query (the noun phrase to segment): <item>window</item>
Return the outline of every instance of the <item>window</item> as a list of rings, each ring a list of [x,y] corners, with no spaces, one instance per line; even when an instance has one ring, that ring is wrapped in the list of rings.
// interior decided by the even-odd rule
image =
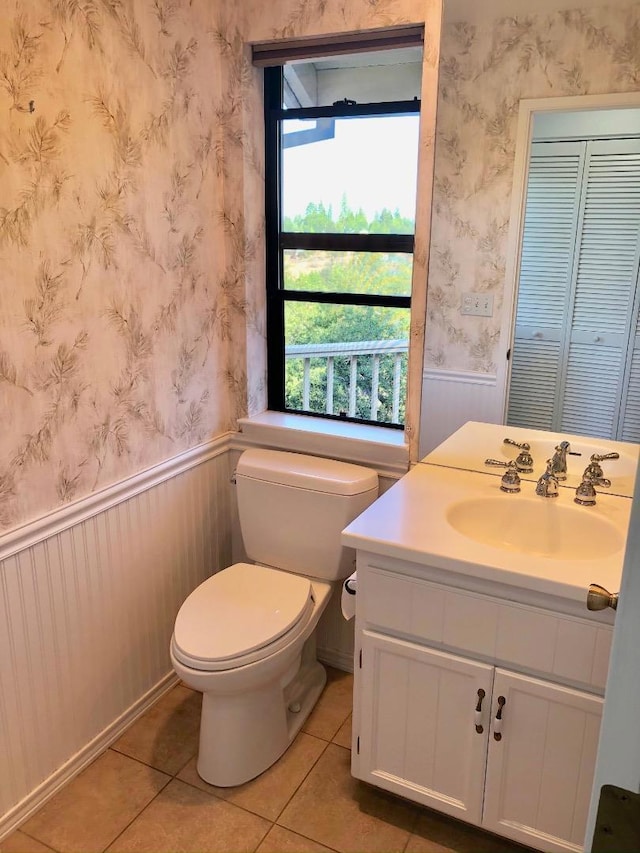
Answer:
[[[342,99],[332,104],[304,106],[304,74],[289,75],[284,66],[265,68],[268,385],[270,409],[401,427],[404,423],[410,315],[419,116],[420,103],[417,97],[365,104]]]

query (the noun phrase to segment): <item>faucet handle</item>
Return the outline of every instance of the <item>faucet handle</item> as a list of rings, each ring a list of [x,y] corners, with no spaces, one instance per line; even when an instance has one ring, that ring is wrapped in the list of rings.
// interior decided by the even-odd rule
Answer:
[[[508,438],[504,438],[503,444],[519,448],[520,451],[515,460],[516,467],[520,473],[533,473],[533,460],[530,451],[530,447],[529,443],[525,442],[520,443]]]
[[[599,462],[595,457],[595,455],[593,455],[589,464],[585,469],[583,473],[583,483],[586,478],[593,480],[603,477],[603,470]]]
[[[507,445],[516,447],[522,450],[530,451],[531,448],[529,443],[525,442],[518,442],[514,440],[509,438],[504,438],[503,443]]]
[[[582,481],[576,490],[574,501],[580,505],[589,506],[595,505],[597,492],[596,494],[595,486],[607,488],[611,487],[611,481],[602,477],[594,477],[588,473],[590,465],[583,475]]]
[[[599,462],[607,460],[620,459],[620,454],[616,452],[610,452],[603,454],[594,454],[590,457],[592,462]]]
[[[616,451],[611,453],[601,454],[593,454],[590,458],[590,463],[585,470],[583,476],[588,476],[594,479],[598,479],[603,477],[603,469],[599,462],[611,459],[620,459],[619,455]]]
[[[508,470],[502,475],[500,490],[510,493],[516,493],[520,491],[520,479],[516,462],[512,460],[508,462],[494,459],[486,459],[484,464],[499,467],[504,467]]]

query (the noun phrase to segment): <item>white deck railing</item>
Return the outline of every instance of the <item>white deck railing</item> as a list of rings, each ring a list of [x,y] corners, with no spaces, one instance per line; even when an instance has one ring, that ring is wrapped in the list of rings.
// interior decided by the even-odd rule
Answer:
[[[371,358],[371,388],[366,390],[370,395],[370,420],[376,421],[378,417],[380,360],[381,356],[393,356],[392,423],[399,423],[402,358],[408,351],[408,340],[403,340],[296,345],[285,347],[285,359],[301,359],[303,363],[303,394],[302,407],[303,411],[310,411],[311,359],[317,358],[326,359],[326,391],[325,414],[334,414],[334,365],[336,357],[349,359],[348,408],[347,415],[355,418],[358,384],[358,358]]]

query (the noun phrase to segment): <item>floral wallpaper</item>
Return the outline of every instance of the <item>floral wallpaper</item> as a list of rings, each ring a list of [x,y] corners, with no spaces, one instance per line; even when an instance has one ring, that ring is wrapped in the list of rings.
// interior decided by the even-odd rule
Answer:
[[[229,339],[241,336],[244,318],[232,286],[226,286],[225,235],[234,225],[224,220],[219,155],[219,61],[208,26],[207,4],[182,0],[0,0],[0,422],[0,529],[6,529],[156,463],[233,426],[227,375],[234,365]]]
[[[531,14],[500,18],[473,25],[463,21],[444,25],[441,52],[432,236],[430,260],[425,366],[495,374],[500,331],[519,99],[640,90],[640,3],[537,14],[533,2]],[[495,294],[493,318],[462,317],[459,310],[463,291],[479,291]]]
[[[250,64],[250,41],[429,21],[425,73],[435,107],[440,3],[436,0],[286,0],[277,3],[195,0],[0,0],[0,525],[0,533],[136,473],[237,426],[237,417],[265,409],[263,157],[261,72]],[[432,108],[423,139],[425,196],[429,200],[435,116]],[[419,264],[426,273],[430,207],[423,199]],[[419,346],[412,368],[419,388],[424,310],[412,331]]]

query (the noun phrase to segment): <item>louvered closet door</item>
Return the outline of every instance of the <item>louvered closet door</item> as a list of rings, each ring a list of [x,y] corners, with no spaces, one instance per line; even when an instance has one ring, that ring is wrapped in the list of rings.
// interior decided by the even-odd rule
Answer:
[[[639,376],[632,377],[628,370],[633,357],[637,323],[636,295],[640,254],[640,140],[611,140],[587,142],[583,197],[577,249],[572,318],[562,393],[564,401],[559,428],[574,433],[613,438],[622,437],[625,411],[625,384],[633,395]]]
[[[625,186],[628,208],[632,214],[625,218],[624,226],[627,239],[628,274],[631,290],[636,292],[629,325],[630,331],[626,355],[626,363],[618,428],[616,437],[626,441],[640,442],[640,141],[636,140],[632,151],[628,141],[625,145],[623,161],[625,172]],[[631,251],[635,244],[635,258]]]
[[[508,418],[510,424],[637,441],[640,437],[640,333],[638,329],[638,269],[640,257],[640,140],[610,140],[583,142],[539,143],[533,145],[526,210]]]
[[[625,441],[640,442],[640,320],[637,320],[631,355],[629,360],[624,397],[624,405],[620,438]],[[640,287],[636,287],[636,303],[639,295]]]
[[[586,145],[582,142],[532,143],[523,235],[515,335],[512,360],[508,417],[510,425],[552,430],[559,417],[559,390],[566,320],[570,302],[575,242],[580,209],[580,198]]]

